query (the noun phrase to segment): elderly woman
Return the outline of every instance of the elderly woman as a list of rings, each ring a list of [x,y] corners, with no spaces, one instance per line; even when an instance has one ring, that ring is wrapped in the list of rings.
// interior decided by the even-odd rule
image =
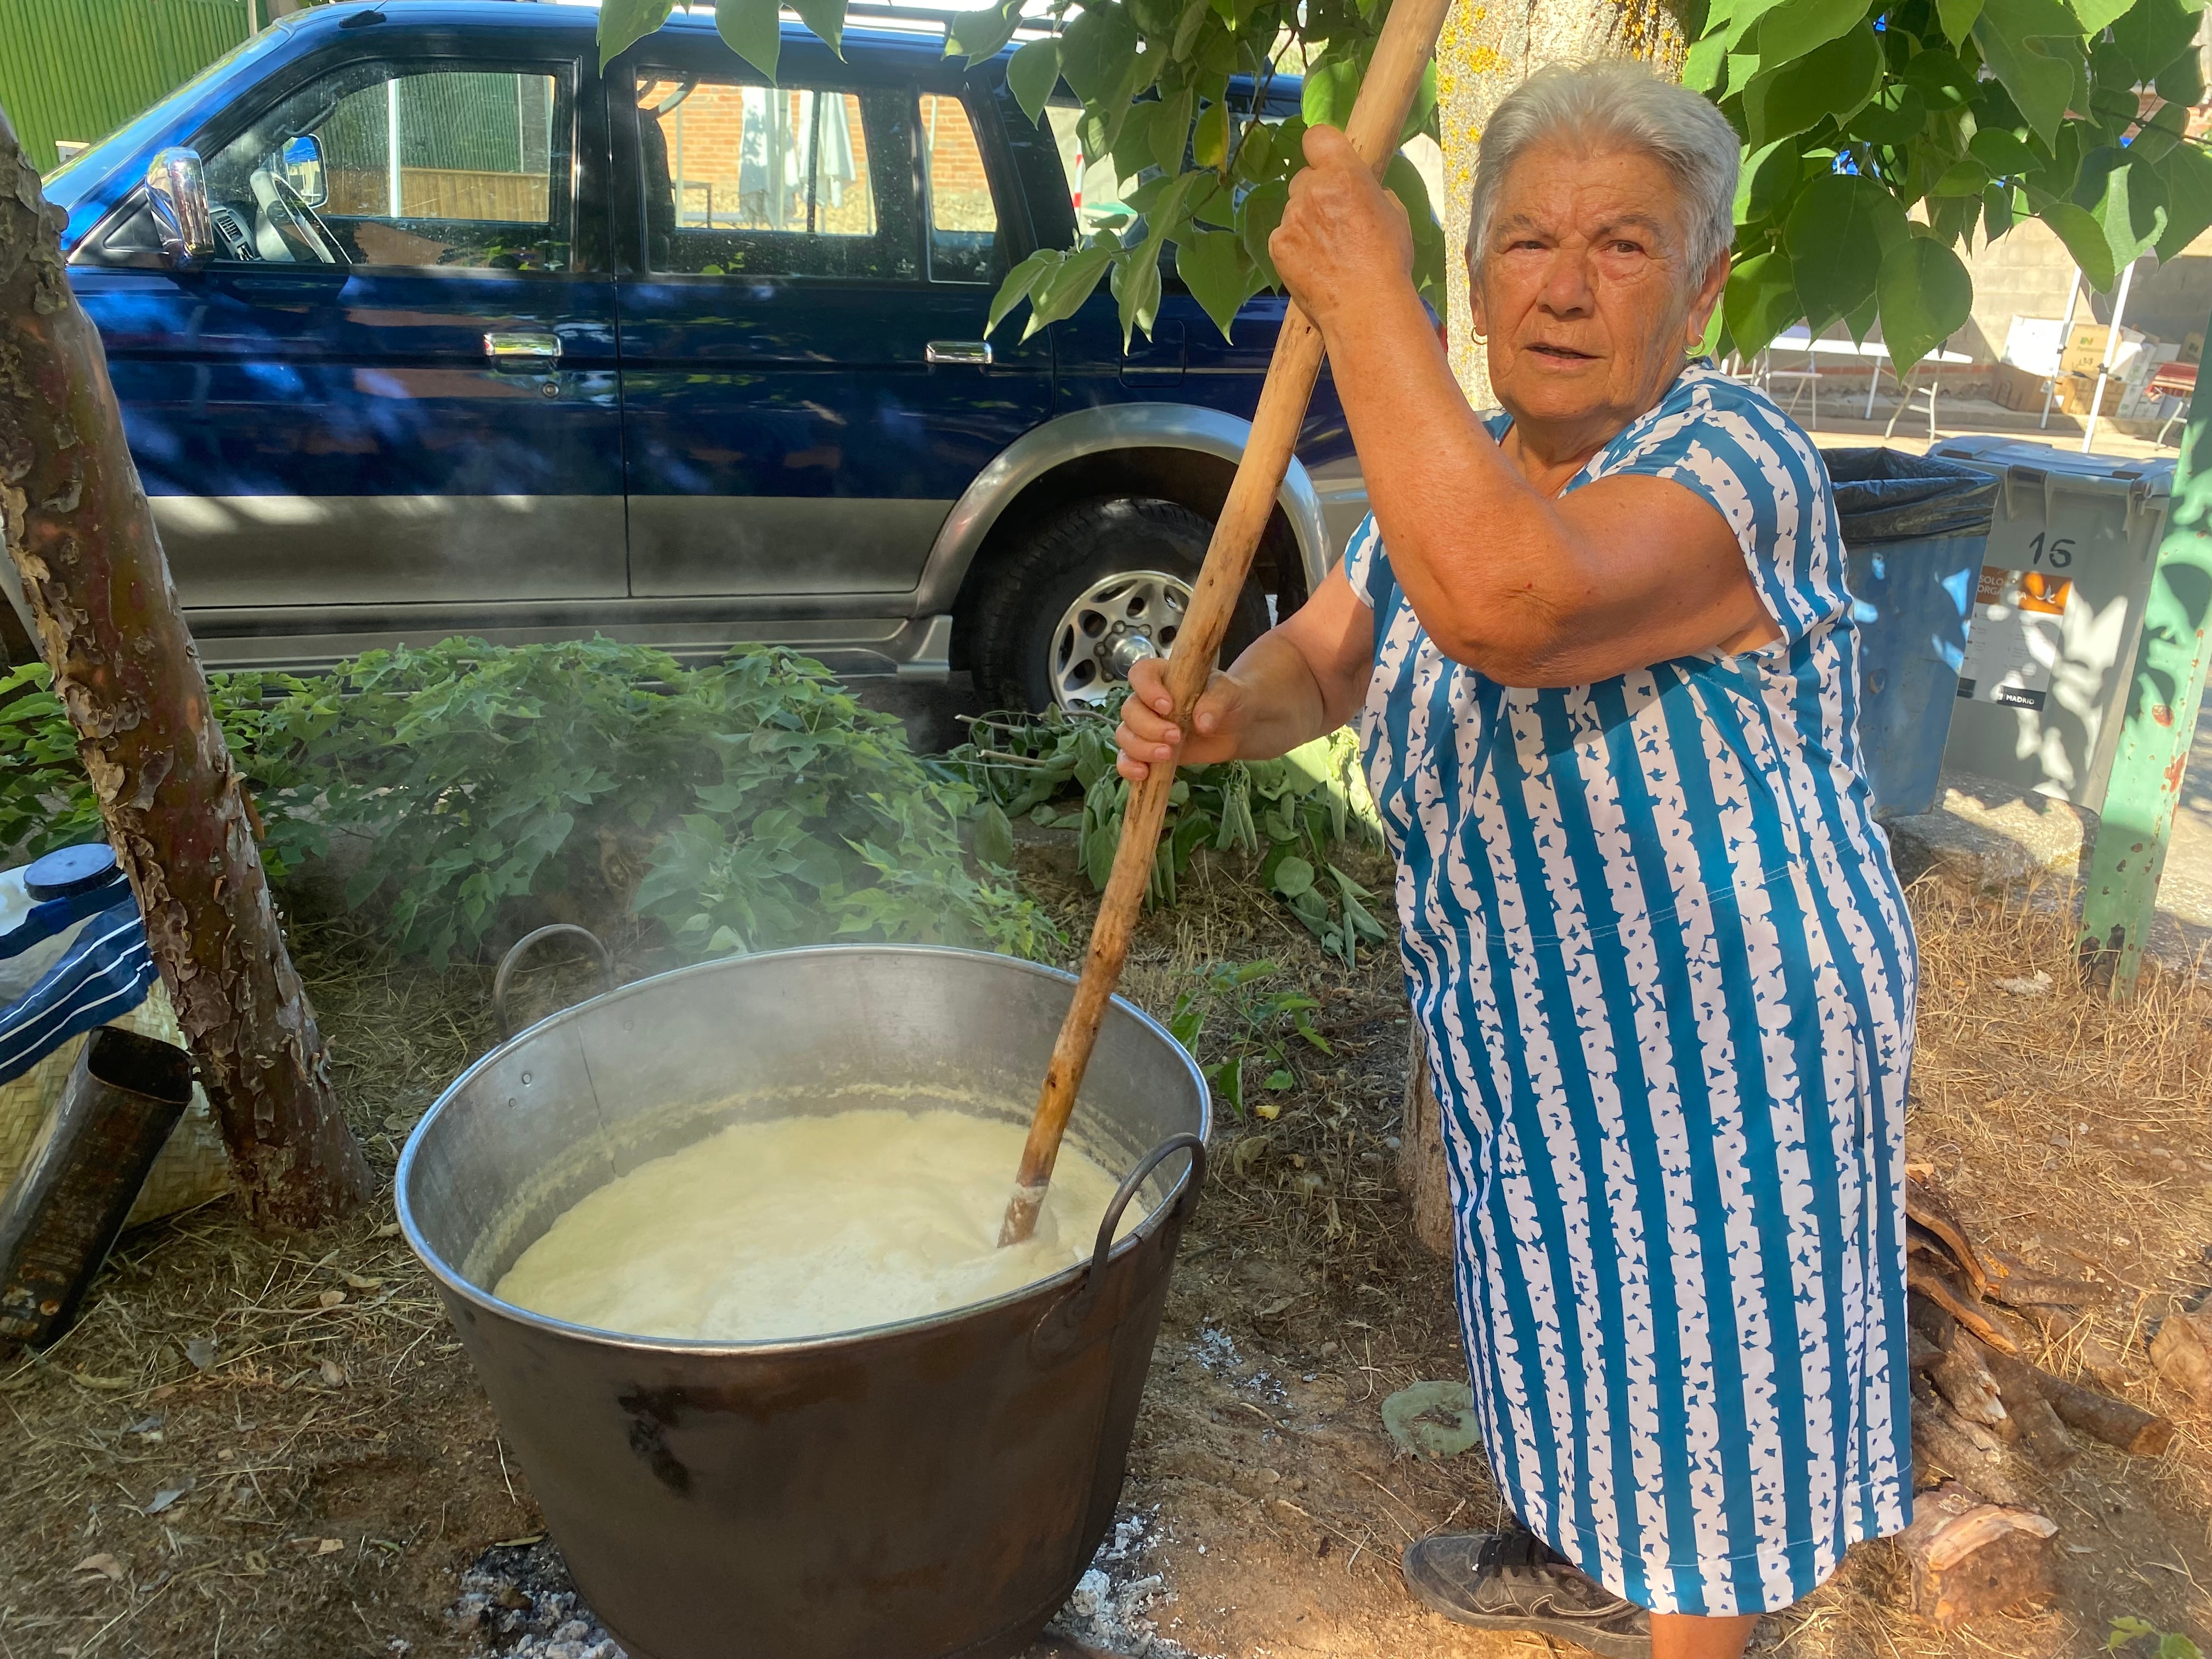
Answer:
[[[1902,1528],[1911,1492],[1903,1286],[1902,1131],[1912,1038],[1915,947],[1857,746],[1856,641],[1832,489],[1814,445],[1768,400],[1696,356],[1727,277],[1739,140],[1710,103],[1630,65],[1544,70],[1500,104],[1481,140],[1468,250],[1474,318],[1503,414],[1471,412],[1410,281],[1407,225],[1335,131],[1315,128],[1272,252],[1288,289],[1322,331],[1375,506],[1342,562],[1306,605],[1212,679],[1187,733],[1175,727],[1157,665],[1139,665],[1118,737],[1121,770],[1276,755],[1356,715],[1373,791],[1397,857],[1402,965],[1427,1042],[1457,1219],[1456,1285],[1466,1349],[1492,1472],[1527,1532],[1422,1540],[1404,1563],[1413,1594],[1462,1624],[1558,1633],[1602,1654],[1700,1659],[1740,1654],[1755,1619],[1819,1585],[1850,1543]]]

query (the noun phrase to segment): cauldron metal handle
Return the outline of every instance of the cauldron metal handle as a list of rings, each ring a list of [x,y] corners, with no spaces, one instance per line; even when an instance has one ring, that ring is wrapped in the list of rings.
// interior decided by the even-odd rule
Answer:
[[[617,986],[614,959],[609,947],[592,931],[577,924],[557,923],[538,927],[516,942],[503,957],[495,974],[492,994],[495,1018],[502,1042],[514,1035],[505,1003],[512,974],[518,962],[538,945],[556,936],[574,935],[587,942],[598,957],[604,981],[604,992],[611,992]]]
[[[1087,1311],[1089,1302],[1097,1295],[1124,1210],[1158,1165],[1178,1150],[1188,1150],[1191,1155],[1191,1182],[1186,1203],[1194,1201],[1204,1181],[1207,1152],[1203,1140],[1194,1133],[1185,1132],[1169,1137],[1141,1158],[1122,1182],[1104,1211],[1085,1281],[1076,1300],[1075,1312]]]
[[[1206,1151],[1202,1139],[1187,1131],[1167,1138],[1139,1160],[1121,1183],[1104,1211],[1091,1260],[1082,1284],[1056,1303],[1040,1318],[1030,1337],[1031,1357],[1042,1364],[1053,1364],[1079,1342],[1083,1325],[1103,1289],[1108,1262],[1124,1210],[1157,1167],[1175,1152],[1186,1150],[1191,1156],[1190,1182],[1182,1203],[1187,1206],[1194,1202],[1206,1175]]]

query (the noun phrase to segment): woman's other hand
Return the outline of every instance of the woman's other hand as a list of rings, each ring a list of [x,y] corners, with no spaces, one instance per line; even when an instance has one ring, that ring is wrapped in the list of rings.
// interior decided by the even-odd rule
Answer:
[[[1174,702],[1167,689],[1164,661],[1152,658],[1135,662],[1130,672],[1131,693],[1124,702],[1115,737],[1118,748],[1117,768],[1121,776],[1134,782],[1146,779],[1152,764],[1201,765],[1237,757],[1248,703],[1243,688],[1227,673],[1215,670],[1194,712],[1194,734],[1187,737],[1174,722]]]
[[[1376,180],[1340,130],[1322,125],[1305,132],[1303,149],[1308,165],[1291,178],[1284,217],[1269,239],[1269,253],[1290,295],[1315,322],[1324,324],[1346,307],[1371,303],[1377,283],[1409,281],[1414,248],[1407,210]]]

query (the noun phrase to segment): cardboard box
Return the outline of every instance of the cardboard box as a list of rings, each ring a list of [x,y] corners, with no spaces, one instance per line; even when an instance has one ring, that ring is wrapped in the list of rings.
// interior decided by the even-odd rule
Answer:
[[[2164,400],[2148,397],[2148,384],[2159,368],[2176,359],[2181,348],[2166,342],[2148,342],[2130,361],[2124,380],[2124,391],[2117,413],[2123,418],[2156,418]]]
[[[2084,416],[2089,415],[2098,379],[2094,370],[2087,373],[2063,372],[2057,378],[2057,406],[2071,416]],[[2106,416],[2116,416],[2125,392],[2124,382],[2117,375],[2106,380],[2100,413]]]
[[[2109,328],[2106,323],[2076,323],[2070,333],[2058,365],[2062,372],[2086,373],[2094,378],[2103,364]],[[2130,358],[2141,349],[2146,337],[2139,331],[2124,326],[2118,330],[2111,367],[2115,374],[2124,369]]]
[[[2039,412],[2043,404],[2048,377],[2008,362],[1994,367],[1991,395],[1993,400],[2008,410]]]

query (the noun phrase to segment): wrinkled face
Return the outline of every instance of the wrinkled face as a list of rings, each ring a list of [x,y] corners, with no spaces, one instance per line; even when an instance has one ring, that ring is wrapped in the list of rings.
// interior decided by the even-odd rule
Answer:
[[[1501,181],[1485,251],[1469,259],[1475,330],[1486,336],[1490,376],[1501,404],[1531,428],[1597,427],[1608,435],[1655,404],[1705,327],[1727,274],[1724,253],[1701,271],[1688,269],[1684,205],[1668,170],[1646,155],[1627,150],[1590,151],[1554,142],[1526,151]]]

